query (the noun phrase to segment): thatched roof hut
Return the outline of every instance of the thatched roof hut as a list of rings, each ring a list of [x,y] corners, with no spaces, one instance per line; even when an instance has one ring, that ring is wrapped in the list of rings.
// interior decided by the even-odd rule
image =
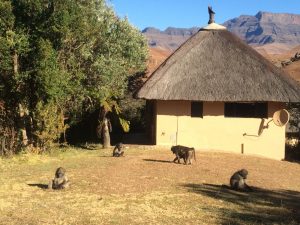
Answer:
[[[212,101],[237,102],[269,101],[276,102],[300,102],[300,86],[291,78],[280,69],[276,67],[270,62],[241,40],[235,35],[225,29],[217,26],[214,23],[202,29],[188,40],[167,59],[150,77],[139,91],[136,97],[145,99],[170,100]]]

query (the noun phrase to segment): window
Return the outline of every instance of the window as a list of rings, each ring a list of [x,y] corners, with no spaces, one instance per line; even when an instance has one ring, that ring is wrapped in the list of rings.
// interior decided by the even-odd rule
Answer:
[[[191,117],[198,117],[203,118],[203,102],[191,102]]]
[[[266,103],[225,103],[225,117],[232,117],[251,118],[267,118],[268,114],[268,104]]]

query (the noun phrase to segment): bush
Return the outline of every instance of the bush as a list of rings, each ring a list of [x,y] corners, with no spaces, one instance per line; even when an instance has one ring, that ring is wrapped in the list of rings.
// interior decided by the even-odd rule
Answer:
[[[35,142],[37,146],[42,152],[50,148],[52,143],[57,142],[62,133],[65,131],[66,127],[64,124],[64,118],[62,110],[60,110],[56,103],[52,102],[44,104],[43,102],[38,102],[36,109],[33,117],[35,121],[34,124],[34,132]]]

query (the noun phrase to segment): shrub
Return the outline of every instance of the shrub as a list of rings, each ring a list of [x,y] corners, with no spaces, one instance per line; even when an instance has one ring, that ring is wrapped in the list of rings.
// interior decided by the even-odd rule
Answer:
[[[66,128],[64,124],[64,118],[62,110],[60,110],[57,104],[53,102],[46,103],[38,102],[33,118],[34,118],[34,136],[36,140],[35,142],[40,151],[44,151],[50,148],[51,144],[59,140],[59,138]]]

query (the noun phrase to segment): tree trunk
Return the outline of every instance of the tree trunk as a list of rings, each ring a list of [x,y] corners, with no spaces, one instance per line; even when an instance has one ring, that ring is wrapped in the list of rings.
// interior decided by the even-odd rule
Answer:
[[[103,143],[103,148],[109,148],[110,146],[110,135],[109,131],[110,133],[109,124],[109,120],[105,117],[103,121],[102,131]]]
[[[14,75],[18,74],[18,55],[15,51],[13,57],[13,65]]]
[[[20,102],[19,107],[19,131],[21,135],[21,140],[22,146],[27,146],[28,144],[28,139],[26,130],[25,117],[25,111]]]
[[[0,153],[1,156],[5,155],[6,150],[5,147],[5,136],[2,136],[0,139],[1,140]]]
[[[19,119],[19,123],[18,125],[19,131],[21,135],[21,142],[23,146],[27,146],[28,144],[28,138],[26,130],[26,119],[25,112],[27,111],[24,106],[20,103],[19,102],[18,109]],[[19,71],[18,56],[17,52],[15,51],[13,55],[13,67],[15,77],[17,75]]]

